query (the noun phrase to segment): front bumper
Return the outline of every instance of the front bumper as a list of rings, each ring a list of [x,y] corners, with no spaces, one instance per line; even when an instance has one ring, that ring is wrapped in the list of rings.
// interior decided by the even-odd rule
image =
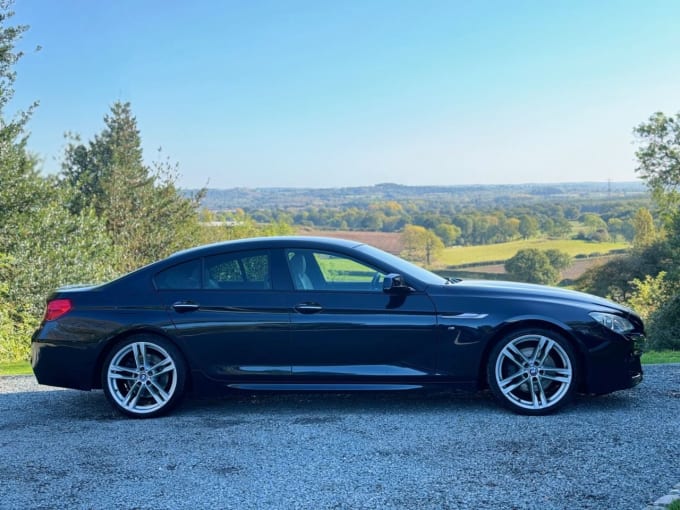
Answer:
[[[590,351],[587,356],[586,374],[584,384],[584,391],[589,393],[602,394],[633,387],[641,383],[643,379],[643,372],[640,358],[646,347],[646,340],[644,335],[640,333],[632,333],[623,338],[617,335]]]

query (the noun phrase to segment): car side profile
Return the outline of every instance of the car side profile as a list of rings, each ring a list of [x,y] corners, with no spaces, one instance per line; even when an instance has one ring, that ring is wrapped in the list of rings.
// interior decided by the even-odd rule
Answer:
[[[540,285],[446,279],[373,247],[352,241],[307,237],[271,237],[225,242],[182,251],[102,285],[61,288],[48,297],[45,317],[32,339],[32,365],[39,384],[86,390],[101,388],[113,407],[125,415],[140,418],[159,416],[172,410],[187,391],[202,393],[216,390],[404,390],[434,388],[488,389],[499,402],[517,413],[539,415],[550,413],[568,403],[576,392],[600,394],[633,387],[643,379],[640,357],[644,340],[644,323],[631,310],[596,296]]]

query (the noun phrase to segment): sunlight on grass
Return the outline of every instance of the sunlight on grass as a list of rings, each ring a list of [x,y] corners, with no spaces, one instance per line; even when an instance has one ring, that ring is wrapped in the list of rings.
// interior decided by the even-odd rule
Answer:
[[[629,244],[621,242],[594,243],[582,240],[557,240],[533,239],[488,245],[453,247],[446,248],[437,259],[437,264],[443,266],[449,266],[474,263],[503,261],[512,257],[521,249],[537,248],[542,250],[555,249],[568,253],[572,257],[579,255],[586,255],[590,256],[595,254],[604,255],[614,250],[624,250],[630,248]]]
[[[680,363],[680,351],[665,350],[663,351],[655,351],[645,352],[642,357],[642,364],[647,364]]]
[[[30,375],[33,373],[29,362],[24,361],[22,362],[0,363],[0,376],[25,375]]]

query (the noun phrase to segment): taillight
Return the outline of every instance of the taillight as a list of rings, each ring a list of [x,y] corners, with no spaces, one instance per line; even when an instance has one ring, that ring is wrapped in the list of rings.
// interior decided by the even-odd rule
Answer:
[[[44,320],[49,321],[54,320],[62,316],[68,312],[72,309],[72,303],[70,299],[56,299],[48,302],[46,309],[45,314]]]

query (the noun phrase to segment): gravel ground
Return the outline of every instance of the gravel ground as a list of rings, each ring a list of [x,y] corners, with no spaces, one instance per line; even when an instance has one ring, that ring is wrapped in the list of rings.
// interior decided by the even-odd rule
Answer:
[[[642,386],[602,397],[579,397],[573,405],[551,417],[522,417],[499,408],[486,393],[470,395],[405,393],[381,394],[245,394],[213,399],[188,399],[169,417],[152,420],[127,420],[114,413],[100,392],[86,393],[38,386],[32,377],[0,377],[0,508],[254,508],[326,508],[579,509],[642,509],[680,481],[680,364],[648,366]]]

